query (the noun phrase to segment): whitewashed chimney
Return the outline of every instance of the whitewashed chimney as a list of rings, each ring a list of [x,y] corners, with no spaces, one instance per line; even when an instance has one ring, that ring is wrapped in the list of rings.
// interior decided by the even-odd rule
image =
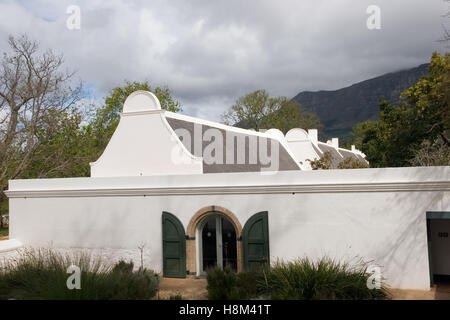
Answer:
[[[336,148],[339,148],[339,139],[337,138],[332,138],[331,144],[334,148],[338,149]]]
[[[351,150],[354,154],[356,151],[355,145],[351,145]]]
[[[317,145],[318,141],[318,130],[316,129],[308,129],[308,133],[309,137],[313,143]]]

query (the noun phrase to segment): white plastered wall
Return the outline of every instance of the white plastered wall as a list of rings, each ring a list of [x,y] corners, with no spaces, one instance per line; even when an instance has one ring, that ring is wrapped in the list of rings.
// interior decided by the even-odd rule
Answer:
[[[123,257],[139,262],[139,246],[144,245],[144,264],[158,271],[162,270],[161,211],[167,211],[177,216],[186,228],[193,215],[201,208],[212,205],[224,207],[235,214],[243,227],[250,216],[260,211],[269,211],[270,258],[292,259],[307,256],[313,259],[327,255],[338,259],[355,260],[360,258],[382,266],[383,276],[391,287],[407,289],[429,289],[429,275],[426,221],[426,211],[450,211],[450,187],[448,179],[450,167],[430,168],[372,169],[285,172],[268,177],[257,173],[235,174],[214,174],[195,176],[185,176],[23,180],[11,181],[9,190],[11,223],[10,236],[28,246],[52,246],[56,248],[89,248],[113,261]]]

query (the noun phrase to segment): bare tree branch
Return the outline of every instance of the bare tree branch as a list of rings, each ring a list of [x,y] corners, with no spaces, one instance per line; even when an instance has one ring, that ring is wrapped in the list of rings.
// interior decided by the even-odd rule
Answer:
[[[4,52],[0,67],[0,113],[3,117],[0,122],[0,200],[5,198],[3,192],[6,188],[8,179],[19,177],[28,167],[40,143],[38,133],[41,128],[55,126],[59,114],[67,111],[80,99],[81,89],[81,84],[74,88],[70,86],[74,72],[61,71],[64,61],[62,55],[56,55],[51,49],[41,53],[38,42],[29,40],[25,34],[17,38],[10,36],[9,40],[10,52]]]

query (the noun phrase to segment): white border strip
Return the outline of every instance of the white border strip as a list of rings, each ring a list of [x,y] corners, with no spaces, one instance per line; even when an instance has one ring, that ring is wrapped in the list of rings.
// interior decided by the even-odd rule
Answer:
[[[237,186],[216,186],[182,187],[142,188],[91,189],[68,190],[24,190],[4,191],[9,198],[31,198],[76,197],[100,197],[123,196],[163,196],[174,195],[178,196],[187,195],[209,195],[232,194],[268,194],[323,193],[350,193],[373,192],[396,192],[439,191],[450,191],[450,181],[434,181],[430,182],[403,182],[381,183],[359,183],[337,184],[304,184],[282,185],[259,185]]]

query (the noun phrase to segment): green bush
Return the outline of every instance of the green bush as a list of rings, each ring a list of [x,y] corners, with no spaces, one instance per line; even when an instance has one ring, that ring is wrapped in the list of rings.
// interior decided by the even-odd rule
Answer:
[[[158,276],[153,271],[142,269],[133,272],[133,264],[122,261],[111,267],[104,263],[98,258],[93,258],[85,253],[81,253],[72,255],[59,253],[50,249],[29,249],[22,252],[17,259],[4,263],[0,269],[0,299],[81,299],[85,300],[98,299],[149,299],[155,296],[159,282]],[[72,264],[78,266],[81,270],[81,289],[68,289],[66,283],[69,276],[66,269]]]
[[[263,278],[263,273],[257,269],[253,271],[243,272],[238,273],[236,277],[237,277],[236,285],[240,299],[250,299],[255,298],[261,296],[261,291],[257,285],[257,284],[261,282]]]
[[[362,299],[367,300],[388,298],[387,292],[384,286],[379,289],[368,289],[367,280],[370,275],[367,271],[367,265],[360,261],[355,264],[340,262],[327,258],[323,258],[313,263],[308,257],[289,262],[278,261],[266,268],[236,274],[229,269],[222,270],[218,268],[209,270],[207,275],[208,287],[208,299],[213,300],[239,300],[261,298],[288,300],[310,300],[323,299],[327,300]]]
[[[240,299],[238,291],[236,282],[237,278],[235,273],[228,267],[223,270],[218,268],[211,269],[207,271],[207,282],[208,300],[236,300]]]
[[[242,300],[256,298],[259,294],[259,292],[256,285],[262,277],[262,273],[257,271],[236,273],[229,268],[222,269],[218,268],[208,270],[207,275],[207,279],[208,283],[207,287],[208,293],[208,299],[213,300]]]
[[[305,300],[328,299],[326,300],[361,299],[380,299],[388,297],[385,287],[378,289],[369,289],[367,286],[367,280],[369,276],[366,264],[360,262],[353,266],[346,262],[342,263],[328,258],[323,258],[315,262],[310,261],[307,257],[290,262],[277,261],[271,267],[264,270],[265,279],[259,281],[258,286],[260,288],[273,299],[291,300],[296,299]]]
[[[9,232],[9,228],[1,227],[0,228],[0,237],[7,236],[8,236]]]

